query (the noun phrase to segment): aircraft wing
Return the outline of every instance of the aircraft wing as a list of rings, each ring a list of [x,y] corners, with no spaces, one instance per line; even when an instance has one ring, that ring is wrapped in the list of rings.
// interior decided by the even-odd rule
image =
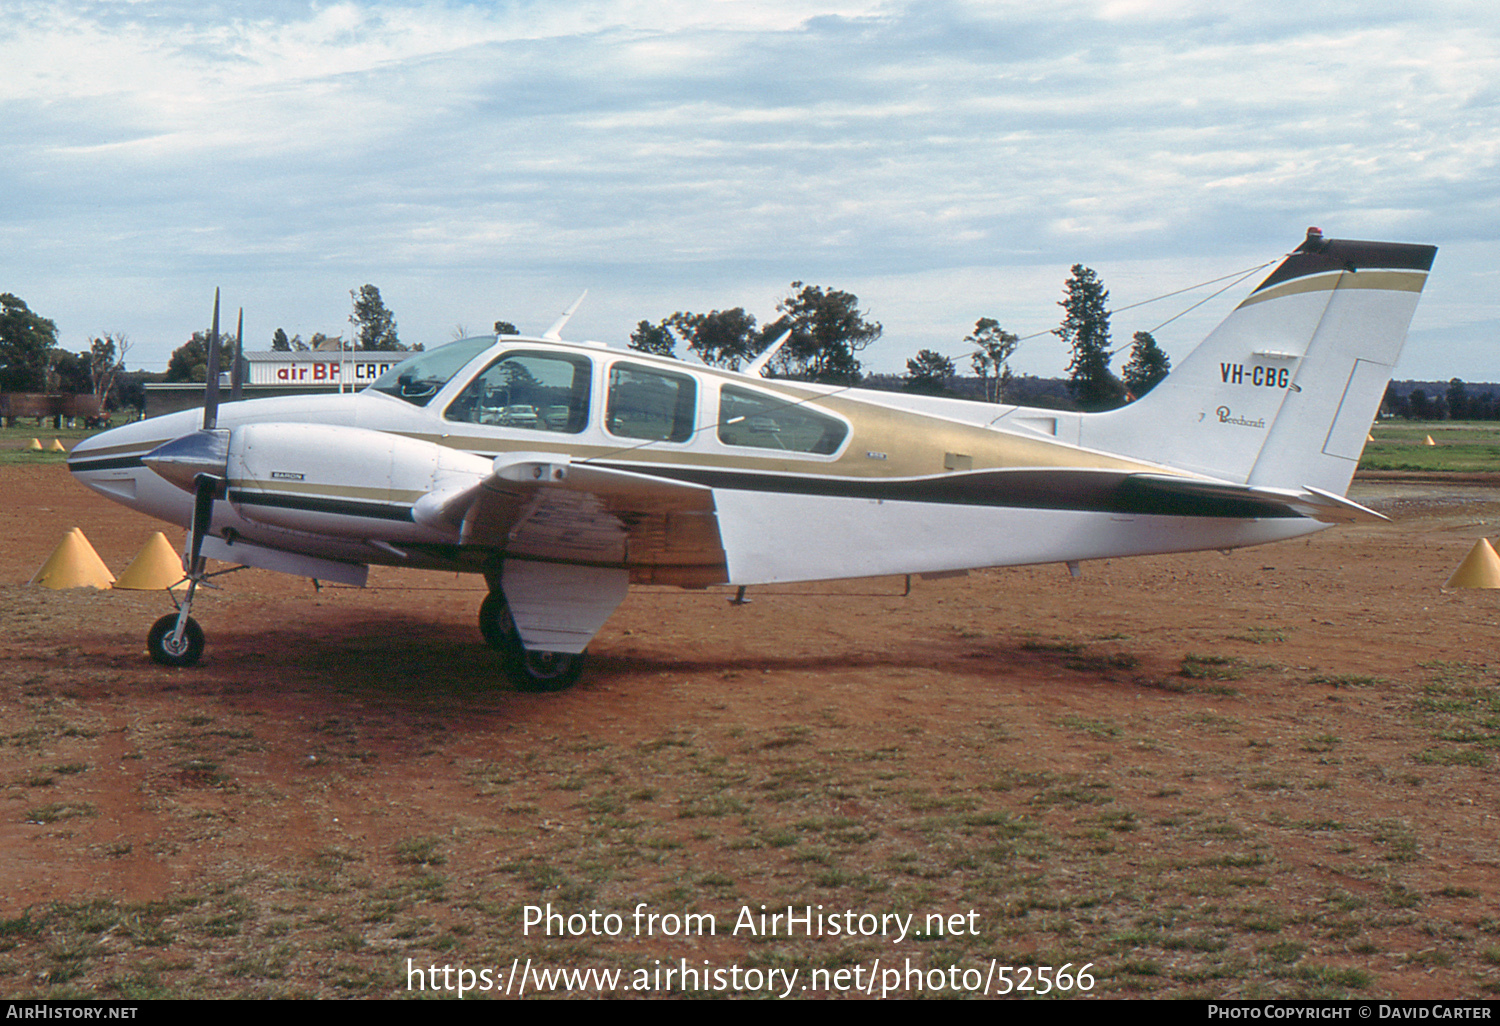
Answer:
[[[1356,502],[1312,486],[1304,486],[1301,490],[1261,487],[1166,475],[1131,474],[1122,483],[1122,490],[1137,492],[1138,497],[1158,500],[1170,506],[1205,501],[1215,504],[1228,503],[1247,509],[1264,508],[1270,516],[1291,514],[1310,518],[1323,523],[1343,523],[1389,521],[1387,517]]]
[[[561,453],[512,453],[496,458],[491,474],[480,482],[435,490],[417,502],[413,515],[418,521],[457,528],[460,545],[502,549],[507,559],[629,569],[635,582],[703,585],[727,581],[726,562],[711,488],[575,461]]]

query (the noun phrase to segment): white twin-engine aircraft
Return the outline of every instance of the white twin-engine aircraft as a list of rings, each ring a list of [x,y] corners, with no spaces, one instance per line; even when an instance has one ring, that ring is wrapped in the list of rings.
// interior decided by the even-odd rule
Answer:
[[[357,394],[217,403],[215,366],[205,407],[116,428],[77,445],[68,464],[80,481],[111,499],[185,528],[186,599],[150,630],[149,651],[159,663],[190,666],[200,658],[204,635],[188,613],[207,558],[362,586],[370,563],[484,574],[490,590],[479,611],[480,629],[519,689],[556,691],[577,680],[586,647],[635,582],[699,588],[956,570],[1258,545],[1377,515],[1344,497],[1437,249],[1427,246],[1326,239],[1311,229],[1306,240],[1145,398],[1112,412],[1084,414],[762,379],[763,358],[742,374],[593,344],[562,343],[559,324],[542,337],[474,337],[415,355]]]

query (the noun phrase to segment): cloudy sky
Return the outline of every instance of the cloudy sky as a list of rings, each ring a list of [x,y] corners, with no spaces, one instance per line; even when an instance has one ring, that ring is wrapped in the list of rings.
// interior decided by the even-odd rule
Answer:
[[[983,315],[1024,336],[1054,327],[1069,265],[1091,265],[1111,290],[1116,341],[1169,320],[1211,289],[1124,311],[1123,306],[1276,260],[1317,224],[1330,236],[1435,243],[1442,248],[1397,376],[1500,381],[1500,6],[1484,0],[1305,0],[1297,4],[1131,0],[969,3],[958,0],[610,0],[422,3],[174,0],[6,0],[0,44],[0,286],[56,322],[63,346],[78,350],[100,331],[125,332],[133,342],[129,365],[162,370],[170,351],[207,323],[216,284],[230,309],[244,305],[248,347],[268,348],[272,333],[347,332],[351,288],[376,283],[408,342],[445,343],[459,324],[479,332],[502,318],[539,333],[586,288],[591,292],[565,335],[622,344],[638,320],[740,305],[766,322],[793,280],[853,291],[886,334],[864,354],[867,369],[896,372],[921,347],[964,358],[963,337]],[[1255,277],[1157,331],[1164,348],[1179,358],[1259,280]],[[1026,373],[1061,374],[1068,356],[1054,337],[1026,341],[1016,362]]]

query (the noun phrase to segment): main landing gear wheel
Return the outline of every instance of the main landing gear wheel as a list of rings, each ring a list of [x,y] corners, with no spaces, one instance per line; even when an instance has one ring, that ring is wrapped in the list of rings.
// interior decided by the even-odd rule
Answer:
[[[485,641],[488,646],[504,655],[520,645],[518,634],[504,597],[491,591],[482,602],[479,611],[479,628]]]
[[[542,651],[531,651],[520,649],[518,658],[506,658],[506,673],[517,690],[525,692],[555,692],[565,690],[575,684],[580,677],[587,653],[569,653]]]
[[[156,663],[171,666],[183,667],[195,665],[201,657],[204,646],[204,634],[195,620],[190,617],[186,619],[181,639],[174,639],[180,614],[174,613],[162,617],[150,629],[147,640],[150,656]]]
[[[585,653],[576,654],[525,649],[503,596],[492,591],[482,602],[479,614],[479,627],[486,643],[500,654],[506,675],[516,689],[525,692],[554,692],[568,689],[579,679],[585,660]]]

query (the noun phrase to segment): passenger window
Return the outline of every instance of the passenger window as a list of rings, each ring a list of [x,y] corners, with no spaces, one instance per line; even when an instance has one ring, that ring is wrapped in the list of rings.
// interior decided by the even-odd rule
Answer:
[[[696,411],[696,382],[691,376],[661,371],[637,365],[618,363],[610,370],[606,417],[606,426],[611,434],[622,437],[686,443],[693,434]]]
[[[586,427],[589,415],[590,363],[586,358],[541,353],[511,352],[492,364],[471,382],[446,410],[445,418],[450,421],[535,430],[578,433]]]
[[[718,427],[719,440],[728,445],[776,449],[802,453],[830,455],[839,449],[849,430],[843,422],[791,400],[726,385],[721,388]]]

